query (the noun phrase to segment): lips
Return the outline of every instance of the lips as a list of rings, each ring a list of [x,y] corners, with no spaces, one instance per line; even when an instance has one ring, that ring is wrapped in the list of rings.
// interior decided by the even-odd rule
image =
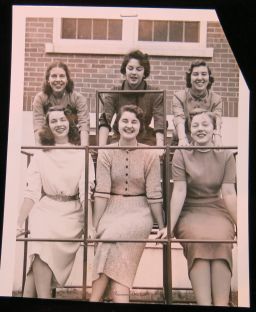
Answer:
[[[206,133],[199,133],[198,132],[197,137],[202,138],[204,138],[206,135]]]
[[[124,132],[127,133],[131,134],[135,132],[135,130],[133,129],[124,129]]]
[[[196,85],[200,87],[203,87],[205,85],[205,81],[199,81],[201,82],[196,82]]]
[[[60,126],[62,127],[56,127],[55,130],[57,133],[63,133],[67,128],[64,126]]]
[[[131,81],[137,81],[138,79],[138,77],[136,76],[131,76],[129,77]]]

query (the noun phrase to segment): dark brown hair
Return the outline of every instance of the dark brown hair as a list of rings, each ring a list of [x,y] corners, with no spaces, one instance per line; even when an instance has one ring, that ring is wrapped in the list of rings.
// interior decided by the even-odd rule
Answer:
[[[73,91],[74,87],[74,83],[70,76],[70,73],[68,67],[65,63],[58,61],[50,64],[47,68],[45,75],[43,86],[43,92],[47,94],[49,97],[52,93],[52,89],[48,81],[49,79],[50,73],[53,68],[57,67],[61,68],[65,71],[67,78],[67,84],[65,88],[65,89],[67,93],[71,93]]]
[[[143,53],[139,50],[135,50],[125,55],[123,61],[121,65],[120,71],[124,76],[126,73],[126,67],[130,59],[137,59],[142,67],[144,67],[144,79],[148,77],[150,74],[150,65],[149,58],[148,54],[145,54]]]
[[[42,145],[50,146],[54,146],[55,144],[55,139],[53,134],[49,126],[49,114],[54,111],[63,111],[66,117],[69,122],[69,127],[68,138],[70,143],[76,145],[81,145],[79,132],[78,128],[75,123],[74,120],[72,112],[68,109],[61,108],[57,107],[50,107],[46,115],[46,125],[42,127],[39,133],[39,135],[40,141]]]
[[[191,88],[192,87],[191,82],[191,76],[192,72],[195,67],[203,66],[207,67],[208,72],[209,76],[209,82],[207,86],[208,91],[211,88],[212,84],[214,81],[214,76],[213,78],[211,70],[207,63],[203,60],[194,60],[196,61],[192,62],[189,69],[186,73],[186,86],[187,88]]]

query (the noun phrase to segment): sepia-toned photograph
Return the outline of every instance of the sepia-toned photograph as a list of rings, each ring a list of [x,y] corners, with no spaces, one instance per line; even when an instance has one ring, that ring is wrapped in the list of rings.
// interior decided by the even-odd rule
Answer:
[[[11,76],[5,194],[0,274],[0,296],[83,301],[87,302],[159,304],[165,305],[250,307],[248,223],[248,187],[249,91],[215,10],[163,8],[68,6],[12,6],[12,41]]]

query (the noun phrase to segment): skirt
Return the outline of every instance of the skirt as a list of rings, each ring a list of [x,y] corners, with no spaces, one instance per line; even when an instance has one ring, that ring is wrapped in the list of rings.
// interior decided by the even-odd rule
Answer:
[[[147,239],[151,231],[153,224],[153,220],[150,208],[147,201],[146,197],[142,196],[128,197],[124,197],[121,195],[111,195],[106,208],[97,228],[97,238],[102,239]],[[93,281],[99,278],[99,274],[103,273],[111,279],[131,289],[136,274],[137,268],[145,246],[145,243],[118,243],[99,243],[96,248],[95,258],[94,258],[92,279]]]
[[[35,205],[30,215],[29,224],[30,238],[67,239],[74,239],[81,238],[83,229],[83,210],[79,200],[64,202],[59,202],[44,196],[37,205]],[[76,254],[80,246],[80,242],[29,242],[28,249],[29,262],[28,273],[31,271],[32,265],[35,255],[39,256],[41,260],[47,264],[53,273],[52,287],[64,286],[71,272]]]
[[[185,204],[183,208],[174,231],[175,238],[184,239],[229,240],[233,240],[235,236],[234,225],[230,215],[226,209],[223,200],[221,199],[211,203]],[[221,259],[225,260],[232,274],[232,249],[233,245],[230,243],[182,243],[184,254],[187,260],[188,266],[188,272],[190,272],[196,259],[201,259],[212,260]]]

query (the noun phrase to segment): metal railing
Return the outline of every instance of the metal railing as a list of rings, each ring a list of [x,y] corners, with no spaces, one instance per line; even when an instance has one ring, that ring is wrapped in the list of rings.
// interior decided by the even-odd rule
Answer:
[[[164,196],[165,200],[165,205],[164,209],[166,213],[167,227],[167,239],[121,239],[117,240],[111,239],[92,239],[88,238],[88,200],[84,201],[85,205],[84,214],[84,237],[80,239],[60,239],[30,238],[28,236],[28,225],[26,222],[26,232],[24,238],[17,238],[17,241],[24,242],[24,252],[23,275],[22,290],[24,290],[25,277],[26,273],[27,246],[28,242],[36,241],[55,242],[82,242],[84,247],[83,256],[83,274],[82,295],[83,300],[87,299],[86,291],[88,287],[87,284],[87,248],[88,244],[101,242],[110,243],[122,242],[123,243],[158,243],[163,245],[163,286],[165,302],[167,304],[173,304],[173,296],[172,291],[177,288],[172,287],[172,264],[171,266],[172,254],[171,245],[174,243],[237,243],[237,240],[206,240],[184,239],[179,239],[171,238],[170,227],[170,181],[171,161],[170,157],[174,149],[196,149],[196,147],[182,147],[166,145],[162,147],[151,146],[141,147],[136,147],[136,149],[158,149],[165,150],[165,155],[163,163],[163,170],[165,174],[163,181]],[[76,149],[85,151],[85,178],[85,198],[88,199],[89,159],[89,154],[93,149],[93,151],[101,149],[130,149],[124,146],[120,147],[106,146],[102,147],[98,146],[76,147],[58,147],[52,146],[50,149]],[[27,155],[28,159],[27,164],[32,154],[23,151],[27,149],[31,150],[44,149],[50,150],[48,146],[46,147],[24,146],[21,148],[23,154]],[[236,150],[237,146],[209,147],[206,146],[199,149],[229,149]]]

